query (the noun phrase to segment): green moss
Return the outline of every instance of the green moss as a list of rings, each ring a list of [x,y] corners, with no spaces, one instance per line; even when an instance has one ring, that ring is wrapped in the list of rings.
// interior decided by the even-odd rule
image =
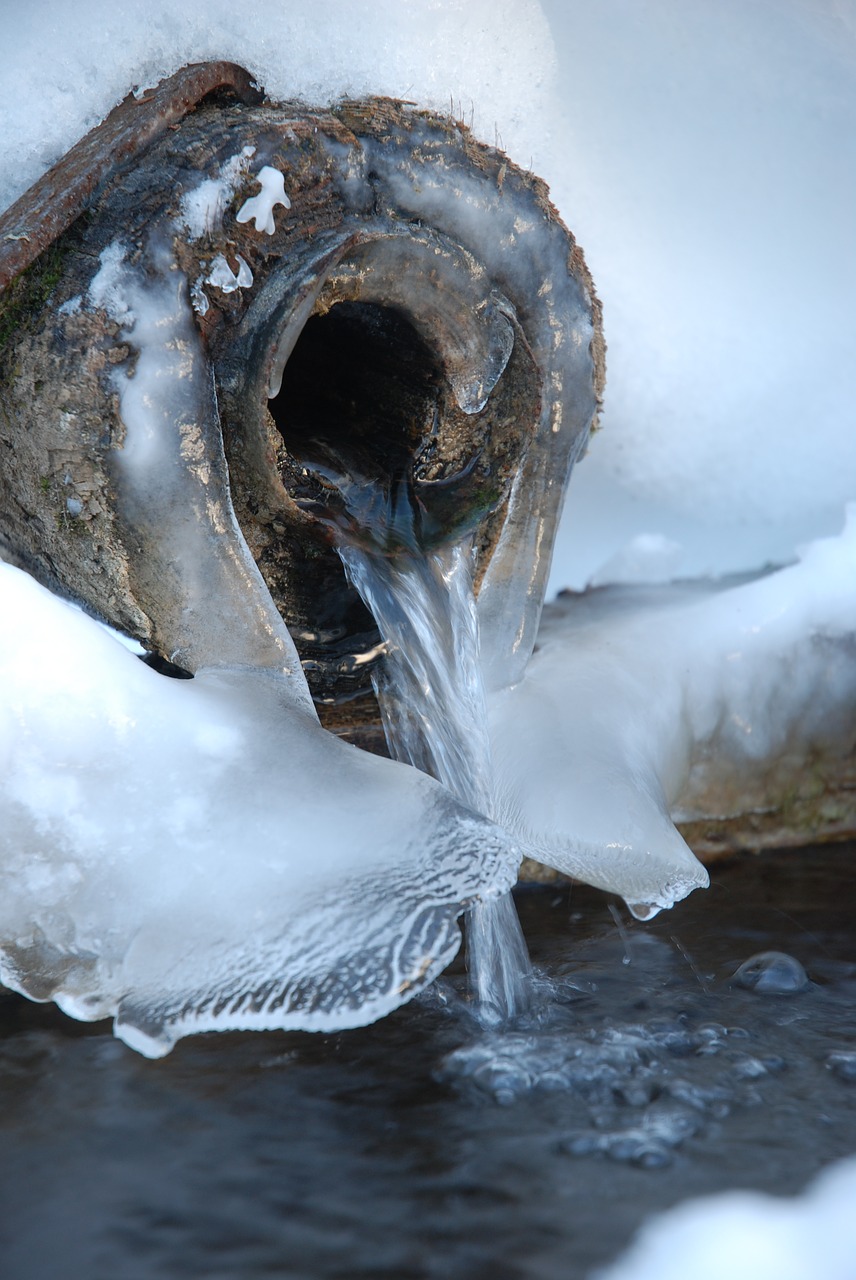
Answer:
[[[42,253],[35,263],[10,283],[0,296],[0,353],[2,353],[19,330],[26,330],[41,312],[62,277],[66,250],[61,241],[52,245]]]
[[[56,521],[58,530],[64,534],[69,534],[76,537],[87,535],[91,532],[87,521],[77,516],[73,516],[64,509],[56,513]]]

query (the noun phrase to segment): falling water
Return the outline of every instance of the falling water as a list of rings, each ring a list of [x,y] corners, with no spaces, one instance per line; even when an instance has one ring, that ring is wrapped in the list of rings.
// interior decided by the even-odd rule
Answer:
[[[371,610],[388,647],[387,657],[374,679],[387,742],[392,756],[433,775],[468,806],[492,818],[496,811],[484,692],[479,661],[478,626],[471,572],[471,546],[465,541],[438,549],[401,552],[393,556],[374,553],[350,544],[339,548],[348,575]],[[530,963],[513,900],[509,894],[472,906],[467,917],[468,959],[471,983],[483,1023],[494,1025],[523,1011],[528,1003]]]

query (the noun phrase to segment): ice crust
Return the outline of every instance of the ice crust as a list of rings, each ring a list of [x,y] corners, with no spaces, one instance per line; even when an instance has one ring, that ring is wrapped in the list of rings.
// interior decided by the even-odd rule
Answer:
[[[463,808],[425,774],[363,754],[322,731],[290,679],[275,671],[234,668],[201,670],[193,681],[172,681],[149,670],[103,628],[10,566],[0,566],[0,770],[3,981],[37,999],[54,999],[76,1018],[115,1017],[118,1035],[152,1057],[189,1032],[228,1028],[297,1027],[327,1029],[369,1021],[400,1004],[447,964],[459,944],[455,916],[478,895],[495,895],[512,883],[521,851],[625,897],[642,915],[670,904],[707,879],[670,823],[669,810],[711,793],[710,771],[732,772],[745,796],[784,751],[801,760],[808,750],[852,732],[856,679],[852,657],[856,516],[852,511],[844,533],[808,547],[797,565],[740,586],[590,593],[548,614],[526,677],[517,687],[491,697],[490,726],[502,831]]]
[[[116,450],[114,482],[121,495],[124,518],[131,527],[139,558],[149,571],[166,573],[172,583],[173,634],[182,636],[181,645],[167,657],[192,672],[205,665],[246,665],[275,670],[289,677],[295,702],[315,714],[294,643],[268,592],[237,523],[229,495],[216,398],[210,368],[191,310],[192,291],[174,259],[169,226],[150,227],[149,241],[140,262],[131,264],[121,240],[112,241],[100,254],[98,267],[85,294],[87,309],[100,309],[122,326],[121,333],[134,356],[116,366],[111,375],[125,432],[121,450]],[[237,276],[223,259],[221,281],[234,287],[252,287],[250,270],[239,257]]]
[[[853,1207],[856,1202],[856,1161],[850,1158],[824,1171],[800,1197],[779,1198],[752,1191],[736,1191],[689,1201],[647,1222],[629,1251],[609,1269],[599,1272],[591,1280],[684,1280],[689,1275],[695,1280],[834,1280],[852,1280],[856,1255],[856,1232],[853,1221]]]
[[[545,863],[619,894],[635,907],[665,908],[708,879],[672,823],[671,817],[713,817],[762,809],[782,796],[813,754],[852,752],[856,704],[856,590],[856,506],[851,506],[841,535],[809,545],[796,565],[736,586],[697,583],[650,589],[625,587],[566,597],[544,616],[537,648],[522,682],[490,699],[491,739],[503,824]]]
[[[519,852],[494,826],[465,809],[424,774],[362,752],[323,732],[314,717],[297,708],[288,681],[275,673],[242,669],[205,670],[189,681],[169,680],[146,667],[94,621],[51,595],[14,567],[0,564],[0,827],[2,980],[37,1000],[54,999],[68,1014],[86,1021],[113,1015],[117,1035],[150,1058],[162,1055],[181,1035],[209,1030],[285,1027],[326,1030],[370,1022],[407,1000],[447,965],[459,946],[458,914],[476,895],[494,895],[513,884]]]

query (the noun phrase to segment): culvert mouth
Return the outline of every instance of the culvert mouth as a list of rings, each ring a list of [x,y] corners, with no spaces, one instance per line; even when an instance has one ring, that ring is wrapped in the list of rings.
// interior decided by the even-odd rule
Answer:
[[[366,542],[391,553],[403,549],[417,550],[423,537],[444,536],[448,529],[434,527],[424,503],[442,410],[442,367],[438,358],[402,310],[372,302],[344,301],[309,317],[284,368],[280,389],[267,406],[288,455],[305,473],[303,484],[290,467],[290,490],[302,509],[332,527],[336,540]]]
[[[383,651],[375,621],[346,577],[336,546],[357,544],[387,556],[424,552],[471,535],[485,565],[496,533],[490,522],[504,501],[539,408],[538,372],[519,329],[513,307],[488,280],[478,261],[442,236],[419,228],[351,240],[323,258],[312,258],[278,295],[263,295],[246,318],[232,385],[221,390],[225,445],[236,514],[260,570],[294,639],[316,706],[342,705],[368,693],[376,719],[370,676]]]
[[[189,113],[183,106],[169,128],[136,139],[133,164],[118,164],[113,125],[95,131],[74,164],[84,164],[88,213],[61,236],[54,255],[17,282],[11,304],[29,317],[1,353],[0,417],[10,425],[0,433],[0,535],[30,571],[185,670],[240,665],[294,669],[293,635],[317,704],[334,703],[367,685],[378,634],[357,596],[347,587],[329,521],[331,491],[366,472],[380,490],[402,475],[410,508],[431,513],[422,540],[457,536],[462,512],[472,537],[484,660],[500,683],[519,675],[533,643],[565,480],[594,419],[603,371],[600,312],[580,251],[550,205],[544,185],[450,119],[387,100],[367,99],[320,112],[292,103],[240,106],[207,99]],[[145,411],[163,466],[133,469],[123,391],[131,396],[140,362],[156,350],[176,367]],[[163,307],[170,343],[139,328],[120,343],[110,302],[90,286],[120,245],[120,287]],[[237,217],[258,192],[263,168],[282,174],[287,200],[276,205],[270,227]],[[201,232],[184,214],[214,182],[219,193]],[[247,266],[234,277],[213,268],[220,258]],[[53,174],[49,200],[63,201],[68,184]],[[60,259],[61,279],[46,296],[43,279]],[[38,219],[42,193],[32,189],[25,216]],[[344,516],[358,527],[372,521],[345,503]],[[68,483],[81,515],[68,521]],[[100,181],[85,167],[96,157]]]
[[[344,471],[374,479],[393,475],[411,463],[424,438],[434,434],[438,412],[441,374],[438,360],[402,312],[373,302],[340,302],[322,314],[312,314],[302,330],[284,370],[280,392],[269,401],[269,409],[284,442],[295,457],[310,462],[338,458]]]

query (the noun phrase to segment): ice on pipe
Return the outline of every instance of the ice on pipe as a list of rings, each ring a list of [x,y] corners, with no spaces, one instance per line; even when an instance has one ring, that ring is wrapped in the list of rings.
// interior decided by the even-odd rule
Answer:
[[[119,324],[131,358],[115,366],[109,375],[118,397],[124,436],[121,449],[115,451],[113,477],[140,563],[153,575],[166,574],[172,585],[168,598],[174,633],[182,642],[169,658],[192,672],[204,665],[251,665],[289,673],[296,698],[310,711],[312,704],[293,641],[270,596],[238,526],[230,500],[215,389],[200,335],[193,321],[186,278],[177,267],[171,242],[173,223],[152,225],[141,261],[132,263],[121,240],[112,241],[99,255],[98,268],[86,291],[86,308],[102,310]]]
[[[206,282],[228,294],[242,288],[252,288],[253,280],[252,271],[241,255],[235,255],[237,271],[234,271],[223,254],[218,254],[212,262]]]
[[[20,570],[0,564],[0,949],[2,982],[36,1000],[54,999],[68,1014],[86,1021],[113,1015],[117,1035],[147,1056],[160,1057],[183,1035],[209,1030],[283,1028],[330,1030],[371,1022],[411,997],[449,963],[461,940],[455,918],[476,898],[504,892],[514,881],[519,852],[495,826],[463,807],[426,775],[343,744],[296,704],[290,684],[275,673],[244,669],[206,670],[183,682],[154,673],[91,619],[48,593]]]
[[[242,151],[221,166],[217,177],[202,179],[196,186],[184,193],[181,199],[179,219],[191,240],[200,240],[206,235],[216,234],[220,230],[223,215],[256,150],[255,146],[245,146]]]
[[[236,222],[243,223],[253,221],[257,232],[273,235],[276,229],[273,209],[279,205],[289,209],[292,204],[284,189],[284,175],[272,166],[264,165],[255,177],[261,188],[258,195],[248,198],[242,205],[236,216]]]
[[[688,1201],[648,1221],[629,1250],[615,1264],[593,1276],[591,1280],[687,1280],[778,1280],[853,1280],[856,1245],[853,1210],[856,1199],[856,1160],[849,1158],[825,1170],[800,1197],[780,1198],[753,1191],[735,1191]]]
[[[671,821],[761,811],[804,776],[806,759],[851,752],[856,711],[856,665],[853,660],[856,626],[856,504],[839,536],[810,544],[797,564],[738,585],[696,583],[655,588],[623,587],[568,596],[546,611],[535,651],[522,682],[490,698],[491,745],[503,807],[497,816],[533,855],[549,865],[622,896],[643,918],[671,904],[708,879]]]

